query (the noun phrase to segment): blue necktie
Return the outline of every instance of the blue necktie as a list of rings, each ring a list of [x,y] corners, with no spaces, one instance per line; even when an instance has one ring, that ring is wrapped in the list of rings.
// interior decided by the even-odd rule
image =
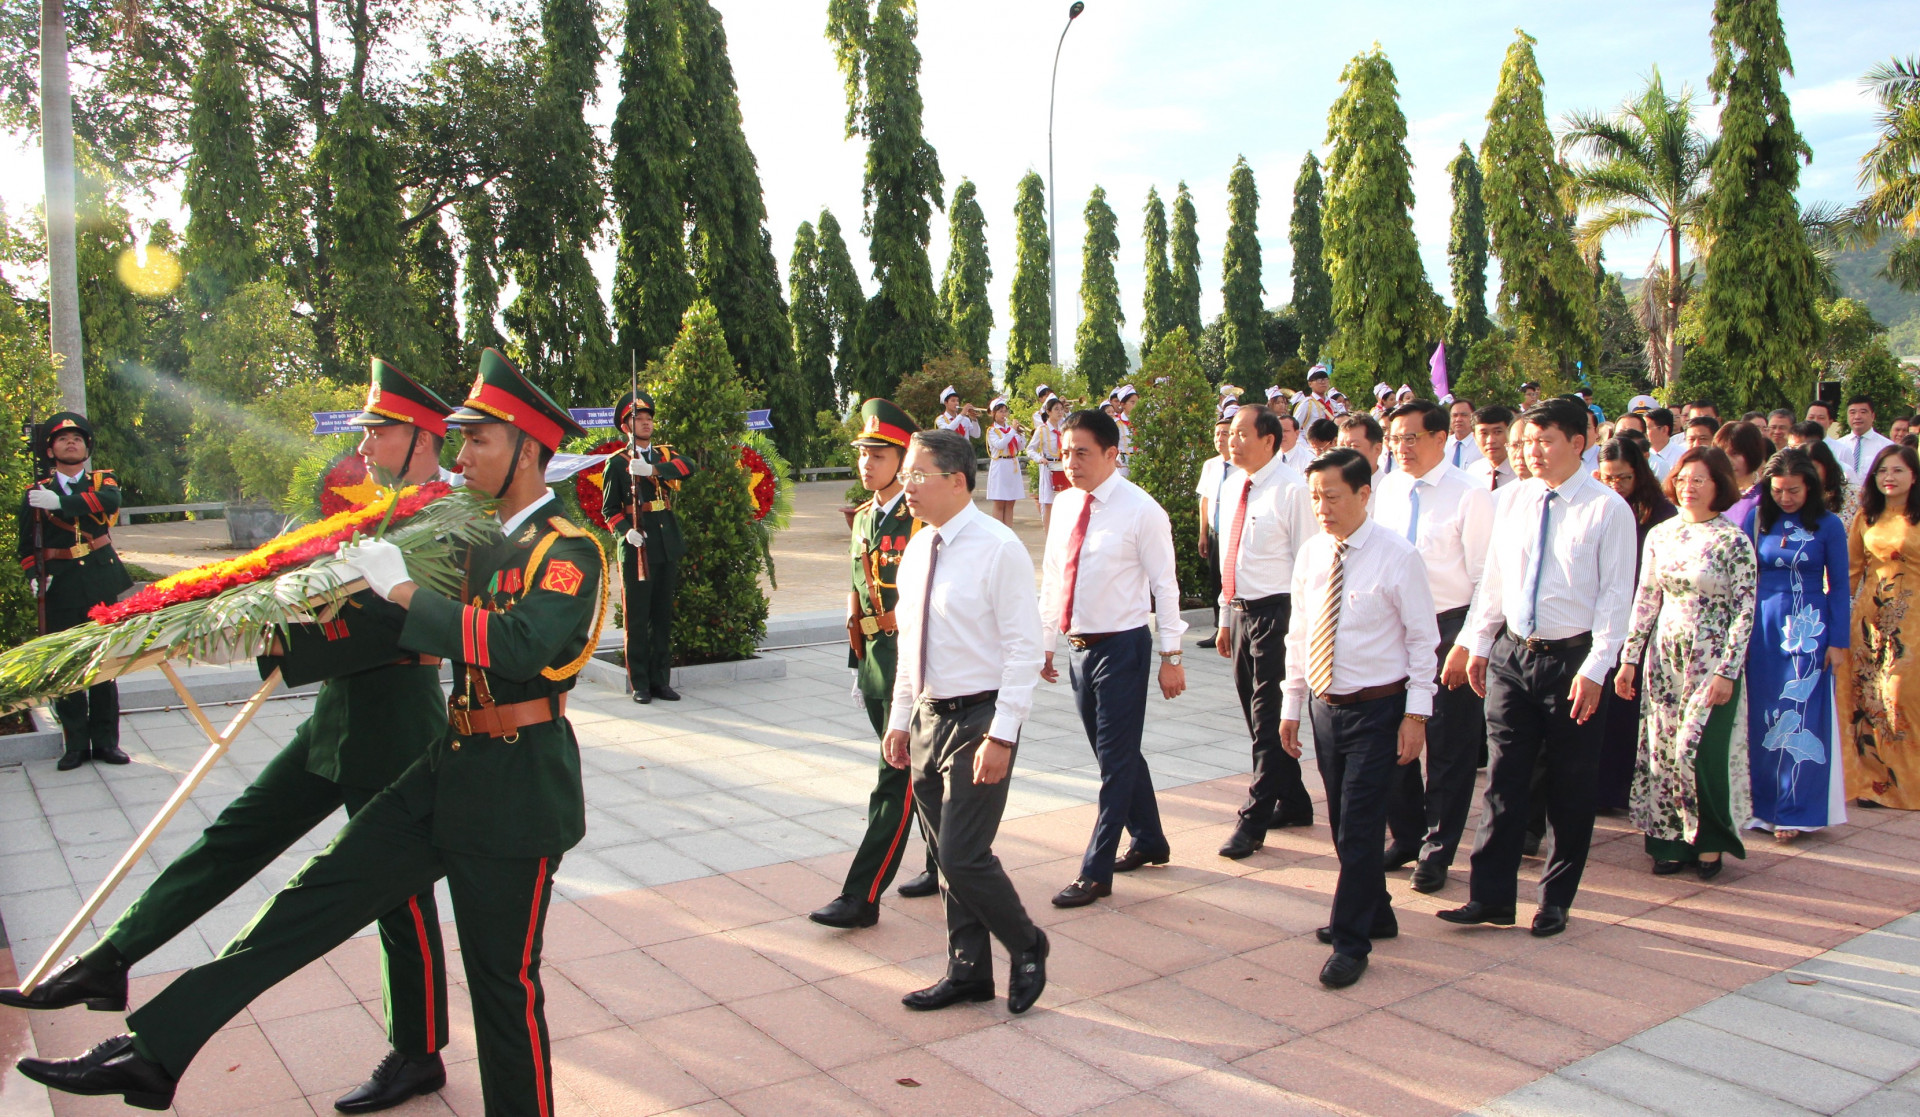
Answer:
[[[1463,443],[1456,440],[1454,447],[1453,459],[1452,463],[1455,467],[1459,467],[1461,463],[1463,448]]]
[[[1540,583],[1542,579],[1549,535],[1551,505],[1558,493],[1549,489],[1543,502],[1536,548],[1529,561],[1527,571],[1527,612],[1524,620],[1517,630],[1522,637],[1531,637],[1537,626],[1537,608]]]
[[[1411,543],[1417,544],[1418,525],[1421,505],[1419,489],[1417,482],[1410,491],[1411,510],[1406,530],[1406,538]]]

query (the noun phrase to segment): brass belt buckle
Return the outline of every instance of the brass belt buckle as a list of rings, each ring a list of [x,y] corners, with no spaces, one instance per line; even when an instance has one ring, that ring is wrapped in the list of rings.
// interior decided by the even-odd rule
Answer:
[[[72,559],[82,559],[91,553],[93,549],[91,545],[85,540],[77,539],[70,551]]]
[[[881,630],[877,619],[869,616],[862,616],[859,623],[861,631],[864,636],[873,637]]]

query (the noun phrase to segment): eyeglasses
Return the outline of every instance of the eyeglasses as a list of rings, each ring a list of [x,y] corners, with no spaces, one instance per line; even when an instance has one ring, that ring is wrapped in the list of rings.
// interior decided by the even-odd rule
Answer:
[[[927,472],[916,470],[903,474],[903,479],[905,483],[917,486],[924,485],[930,477],[944,477],[956,475],[958,471],[934,472]]]
[[[1384,439],[1389,445],[1411,446],[1418,445],[1422,440],[1431,436],[1440,434],[1444,432],[1419,432],[1421,433],[1398,435],[1389,435]]]

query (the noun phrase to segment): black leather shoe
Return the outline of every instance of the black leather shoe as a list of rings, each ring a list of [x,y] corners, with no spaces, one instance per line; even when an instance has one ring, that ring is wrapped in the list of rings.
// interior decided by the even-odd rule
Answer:
[[[631,695],[632,701],[638,704],[651,704],[653,697],[652,691],[648,689],[635,689]]]
[[[369,1079],[334,1101],[334,1109],[344,1113],[369,1113],[397,1106],[414,1097],[439,1091],[447,1081],[442,1058],[436,1053],[423,1056],[408,1056],[394,1049],[387,1055],[375,1069]]]
[[[1053,906],[1061,908],[1073,908],[1089,905],[1099,898],[1112,895],[1112,886],[1108,884],[1081,879],[1073,882],[1064,888],[1052,898]]]
[[[17,988],[0,988],[0,1005],[29,1009],[58,1009],[84,1004],[89,1010],[120,1012],[126,1009],[129,980],[126,971],[108,972],[93,968],[77,955],[61,963],[29,994],[24,994]]]
[[[77,768],[88,760],[90,755],[87,750],[83,749],[79,751],[66,751],[57,762],[56,767],[58,771],[69,771]]]
[[[1170,852],[1162,853],[1158,855],[1148,855],[1137,849],[1132,849],[1115,861],[1113,872],[1128,873],[1147,865],[1166,865],[1170,859]]]
[[[1235,860],[1244,859],[1264,846],[1264,832],[1251,832],[1237,829],[1229,840],[1218,851],[1220,856]]]
[[[932,871],[924,871],[901,885],[896,890],[897,894],[906,898],[923,898],[938,894],[940,890],[937,874]]]
[[[1269,819],[1268,829],[1276,829],[1294,827],[1311,827],[1313,823],[1313,814],[1310,807],[1304,811],[1292,810],[1277,803]]]
[[[1397,938],[1399,931],[1397,920],[1391,923],[1378,924],[1370,931],[1369,938],[1376,941]],[[1324,945],[1331,945],[1333,941],[1332,929],[1329,925],[1317,929],[1315,933],[1317,940]]]
[[[1050,944],[1045,932],[1036,928],[1037,939],[1034,946],[1012,958],[1007,1008],[1010,1013],[1022,1014],[1033,1006],[1046,987],[1046,961],[1050,952]]]
[[[1703,881],[1709,881],[1718,876],[1723,869],[1725,861],[1723,857],[1712,860],[1700,860],[1696,865],[1697,878]]]
[[[1523,857],[1535,857],[1539,855],[1544,835],[1528,832],[1523,841]]]
[[[1515,921],[1515,908],[1510,905],[1498,908],[1483,904],[1479,901],[1471,901],[1459,908],[1436,912],[1438,919],[1460,925],[1491,924],[1510,927]]]
[[[1325,986],[1336,989],[1349,987],[1359,980],[1367,968],[1369,960],[1364,956],[1356,957],[1337,953],[1332,955],[1324,965],[1319,977],[1320,982]]]
[[[1395,846],[1389,846],[1385,852],[1383,859],[1383,866],[1386,871],[1394,871],[1415,863],[1418,859],[1419,852],[1417,848],[1411,850]]]
[[[992,1001],[996,994],[991,978],[962,982],[957,982],[950,977],[944,977],[932,986],[902,996],[902,1004],[911,1009],[921,1011],[937,1010],[959,1003]]]
[[[1449,881],[1449,868],[1430,861],[1421,861],[1415,868],[1411,876],[1411,886],[1414,891],[1425,894],[1435,893],[1443,889]]]
[[[878,922],[879,906],[843,894],[824,907],[810,913],[809,918],[814,922],[826,926],[846,929],[872,927]]]
[[[1542,904],[1538,910],[1532,921],[1530,934],[1537,938],[1551,937],[1562,933],[1568,925],[1568,913],[1564,907]]]
[[[108,1039],[78,1058],[50,1060],[30,1057],[19,1060],[16,1066],[24,1076],[47,1087],[76,1095],[91,1096],[121,1095],[127,1105],[148,1110],[165,1110],[171,1106],[177,1084],[159,1065],[140,1056],[134,1048],[132,1036],[123,1034]]]
[[[682,698],[671,686],[665,685],[661,685],[653,688],[654,694],[661,699],[667,701],[677,701]]]
[[[1657,876],[1666,876],[1678,874],[1686,868],[1687,863],[1679,860],[1663,860],[1657,859],[1653,862],[1652,873]]]
[[[95,747],[92,751],[92,759],[111,765],[125,765],[131,762],[131,757],[115,744],[104,747]]]

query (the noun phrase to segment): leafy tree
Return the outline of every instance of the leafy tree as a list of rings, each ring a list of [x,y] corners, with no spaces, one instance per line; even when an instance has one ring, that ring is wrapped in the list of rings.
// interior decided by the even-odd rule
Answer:
[[[1454,305],[1447,324],[1446,341],[1449,367],[1463,369],[1469,361],[1473,344],[1488,335],[1493,327],[1487,316],[1485,297],[1488,244],[1482,174],[1470,148],[1462,141],[1459,153],[1449,165],[1453,207],[1448,251]]]
[[[1171,238],[1171,255],[1173,310],[1173,324],[1187,330],[1190,343],[1201,336],[1203,325],[1200,308],[1199,241],[1197,230],[1197,213],[1186,183],[1182,180],[1179,184],[1173,211]]]
[[[0,430],[7,433],[0,441],[0,487],[12,494],[22,493],[33,477],[25,439],[18,435],[28,417],[43,418],[58,407],[59,396],[44,330],[44,315],[38,324],[29,318],[11,282],[0,275]],[[0,563],[0,643],[11,648],[34,636],[37,628],[37,611],[32,591],[17,562]],[[9,555],[17,554],[18,517],[4,516],[0,518],[0,549]],[[8,238],[4,220],[0,220],[0,242]]]
[[[986,222],[971,181],[963,178],[955,189],[949,213],[950,248],[939,297],[956,346],[977,362],[984,363],[989,360],[989,340],[993,322],[988,290],[992,275],[985,234]]]
[[[1299,357],[1309,363],[1316,362],[1333,334],[1331,281],[1326,266],[1322,225],[1324,186],[1318,157],[1310,151],[1304,159],[1294,187],[1293,208],[1289,230],[1289,241],[1293,252],[1291,305],[1298,320],[1300,336]]]
[[[1883,338],[1876,337],[1861,352],[1848,369],[1844,382],[1845,396],[1866,395],[1874,401],[1876,415],[1884,422],[1895,416],[1911,414],[1917,405],[1914,378],[1901,364]]]
[[[679,14],[686,0],[626,0],[623,47],[619,58],[621,98],[611,128],[613,151],[609,177],[611,198],[620,223],[612,305],[622,375],[630,364],[647,365],[664,353],[678,333],[683,313],[696,295],[686,252],[687,165],[694,144],[687,110],[694,93],[682,45],[683,25]]]
[[[1222,290],[1225,330],[1226,376],[1235,383],[1253,387],[1265,374],[1266,358],[1260,327],[1264,290],[1261,281],[1261,254],[1257,230],[1258,191],[1251,170],[1243,156],[1237,159],[1229,178],[1229,225],[1222,263]]]
[[[1200,601],[1206,599],[1206,564],[1199,552],[1198,537],[1190,519],[1179,515],[1177,510],[1190,508],[1202,464],[1212,454],[1215,396],[1182,325],[1163,336],[1141,368],[1141,400],[1133,415],[1135,451],[1129,476],[1174,516],[1173,533],[1178,578],[1184,600]]]
[[[1596,269],[1598,282],[1597,310],[1600,343],[1594,370],[1594,385],[1598,402],[1601,378],[1611,378],[1631,387],[1620,402],[1624,403],[1647,379],[1647,343],[1646,332],[1625,295],[1619,275],[1599,265]],[[1602,402],[1601,406],[1609,415],[1618,414],[1620,409]]]
[[[1084,210],[1088,233],[1083,243],[1081,286],[1082,318],[1076,333],[1076,358],[1079,370],[1087,380],[1090,390],[1102,398],[1126,377],[1129,361],[1119,332],[1124,320],[1115,269],[1118,252],[1117,218],[1107,203],[1104,189],[1096,185]]]
[[[1168,229],[1165,207],[1155,188],[1150,188],[1144,212],[1143,238],[1145,246],[1145,284],[1140,352],[1142,361],[1149,357],[1156,340],[1173,329],[1174,309],[1173,279],[1168,257]]]
[[[944,410],[939,394],[950,384],[958,391],[963,401],[971,403],[985,411],[985,406],[995,393],[990,366],[985,362],[975,360],[957,348],[930,360],[901,380],[893,400],[924,428],[931,428],[937,415]]]
[[[1050,283],[1051,265],[1043,179],[1031,170],[1019,182],[1014,213],[1016,224],[1016,264],[1011,294],[1011,319],[1004,376],[1009,393],[1016,393],[1036,382],[1029,375],[1035,366],[1052,364]]]
[[[1862,158],[1861,183],[1869,192],[1856,208],[1857,222],[1873,233],[1890,226],[1899,229],[1907,238],[1890,254],[1881,275],[1908,292],[1920,291],[1920,239],[1913,235],[1920,232],[1920,55],[1874,65],[1862,79],[1880,105],[1876,119],[1880,132],[1873,147]]]
[[[405,370],[443,396],[459,393],[467,383],[465,345],[461,336],[456,304],[458,289],[457,262],[449,239],[437,214],[414,225],[407,238],[404,271],[411,301],[422,311],[423,343],[416,351],[415,366]]]
[[[808,388],[809,414],[833,409],[836,401],[832,375],[833,341],[830,308],[821,275],[819,250],[813,225],[803,221],[797,231],[789,268],[790,319],[792,326],[797,373]],[[812,464],[803,456],[802,465]]]
[[[1572,239],[1572,215],[1565,202],[1570,174],[1555,156],[1553,138],[1545,116],[1541,78],[1530,36],[1519,31],[1504,60],[1480,153],[1491,249],[1501,260],[1500,308],[1503,314],[1527,318],[1531,335],[1569,369],[1581,360],[1590,364],[1597,344],[1597,321],[1590,274]]]
[[[216,305],[231,289],[262,277],[266,266],[260,243],[265,189],[255,145],[253,105],[235,43],[222,22],[212,21],[200,41],[200,62],[194,76],[188,130],[189,154],[183,200],[190,212],[182,261],[190,299],[200,309]]]
[[[463,370],[476,367],[480,350],[487,348],[504,350],[505,342],[496,323],[499,306],[498,236],[493,199],[484,191],[477,191],[458,206],[457,217],[467,247],[463,268],[463,306],[468,347],[461,366]]]
[[[1323,225],[1335,328],[1336,383],[1353,399],[1368,400],[1373,382],[1419,382],[1440,324],[1435,313],[1436,300],[1421,262],[1411,220],[1411,160],[1405,145],[1406,121],[1398,103],[1396,78],[1390,62],[1378,47],[1351,60],[1341,73],[1344,89],[1329,113],[1327,191]]]
[[[650,384],[661,417],[658,437],[704,467],[680,484],[679,504],[697,513],[681,518],[688,549],[680,567],[680,584],[673,639],[687,663],[748,658],[764,633],[768,604],[758,580],[763,558],[753,535],[753,503],[736,445],[745,433],[741,415],[750,401],[736,371],[714,306],[699,299],[688,309],[682,331]]]
[[[825,293],[834,345],[834,383],[837,398],[844,398],[854,391],[853,368],[853,348],[854,332],[865,303],[865,295],[836,218],[824,207],[817,222],[816,238],[819,250],[819,267],[821,287]]]
[[[333,352],[322,354],[323,368],[343,381],[357,379],[356,372],[367,368],[369,357],[377,355],[409,368],[419,366],[420,314],[402,277],[401,201],[386,145],[377,133],[377,110],[356,94],[344,97],[314,155],[330,181],[332,205],[321,216],[332,246],[331,279],[326,292],[332,314]]]
[[[1722,103],[1719,144],[1712,161],[1704,219],[1714,238],[1701,295],[1703,346],[1716,354],[1748,407],[1798,406],[1813,394],[1807,356],[1820,338],[1818,266],[1795,197],[1801,160],[1811,152],[1795,126],[1780,74],[1792,70],[1776,0],[1716,0],[1712,40],[1716,63],[1708,83]]]
[[[342,407],[358,403],[359,391],[323,377],[315,337],[302,323],[294,308],[295,296],[280,284],[265,280],[238,288],[211,313],[198,332],[188,376],[196,402],[193,433],[187,444],[191,458],[186,477],[189,494],[198,499],[245,499],[275,502],[283,497],[291,459],[275,483],[273,468],[259,464],[267,456],[259,443],[283,442],[291,447],[293,460],[308,452],[311,421],[304,413],[290,418],[274,401],[312,385],[345,390]]]
[[[878,287],[863,312],[856,334],[856,382],[865,395],[890,395],[898,380],[944,347],[946,329],[940,315],[927,253],[932,210],[942,204],[942,177],[935,152],[923,135],[915,0],[830,0],[828,29],[845,82],[848,103],[847,134],[868,140],[864,193],[869,253]]]

